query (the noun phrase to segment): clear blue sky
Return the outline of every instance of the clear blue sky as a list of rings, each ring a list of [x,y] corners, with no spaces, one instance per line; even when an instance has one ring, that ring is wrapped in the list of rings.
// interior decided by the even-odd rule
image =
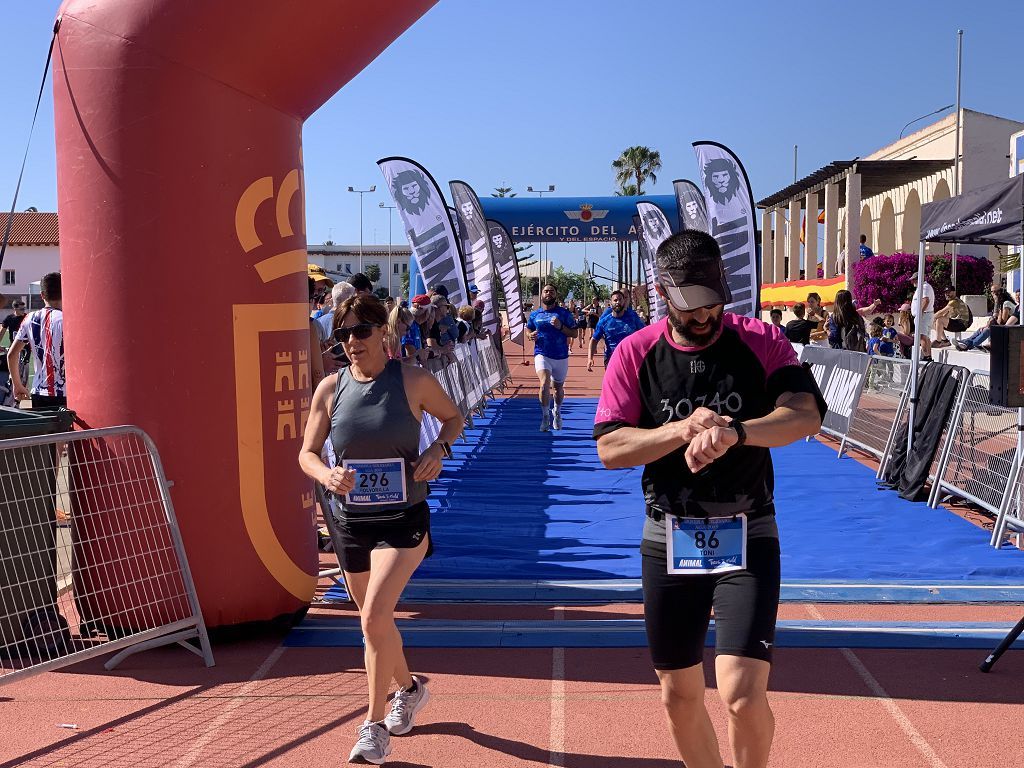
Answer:
[[[375,161],[384,155],[406,155],[424,164],[440,180],[464,178],[483,196],[497,186],[557,185],[557,192],[573,195],[611,194],[615,186],[610,163],[626,146],[641,144],[660,150],[665,167],[650,192],[671,193],[671,179],[695,174],[691,140],[713,139],[731,146],[745,163],[757,200],[792,182],[792,145],[798,144],[801,176],[832,160],[864,155],[894,140],[906,122],[955,100],[955,30],[965,28],[964,107],[1024,120],[1024,77],[1020,59],[1024,22],[1020,0],[903,2],[864,0],[854,3],[683,2],[679,0],[591,0],[587,2],[442,0],[307,122],[304,139],[309,242],[359,242],[358,196],[344,190],[377,184],[378,192],[365,197],[364,239],[387,243],[387,216],[377,206],[385,197]],[[0,211],[10,206],[57,1],[4,2],[0,69],[4,74],[4,115],[0,123]],[[51,96],[48,85],[18,206],[52,210],[56,202]],[[574,269],[582,263],[583,245],[551,246],[551,258]],[[589,245],[589,257],[611,255],[614,244]]]

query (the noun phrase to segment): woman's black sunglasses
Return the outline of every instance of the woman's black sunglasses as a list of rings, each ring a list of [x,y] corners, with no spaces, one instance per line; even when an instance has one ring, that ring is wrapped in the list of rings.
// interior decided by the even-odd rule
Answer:
[[[336,342],[344,343],[348,343],[351,337],[353,337],[358,340],[364,340],[368,339],[379,325],[370,323],[361,323],[353,326],[345,327],[340,327],[334,330],[333,336]]]

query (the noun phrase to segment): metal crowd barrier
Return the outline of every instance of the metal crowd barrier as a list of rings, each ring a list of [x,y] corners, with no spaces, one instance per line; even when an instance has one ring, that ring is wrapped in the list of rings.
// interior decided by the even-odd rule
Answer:
[[[1007,484],[997,515],[990,542],[992,546],[997,548],[1001,547],[1005,536],[1011,531],[1018,536],[1018,546],[1022,545],[1020,539],[1024,534],[1024,462],[1015,461],[1012,476],[1012,481]]]
[[[990,377],[987,371],[972,371],[961,388],[951,416],[951,428],[947,430],[939,460],[933,474],[935,478],[929,499],[929,505],[936,508],[943,492],[965,499],[994,514],[998,515],[1015,469],[1017,426],[1017,410],[989,404]]]
[[[118,427],[0,441],[0,685],[119,650],[104,666],[111,670],[129,654],[175,642],[203,658],[207,666],[215,664],[159,456],[151,439],[136,427]]]
[[[903,406],[910,377],[910,362],[902,359],[873,356],[869,362],[857,408],[851,415],[848,429],[840,444],[840,456],[851,445],[881,460],[890,443],[894,425],[898,428],[907,422],[908,414]]]
[[[492,396],[495,389],[503,389],[505,383],[510,377],[504,357],[496,348],[492,340],[482,341],[473,340],[467,343],[455,345],[454,360],[445,363],[441,358],[430,359],[424,366],[438,381],[442,388],[455,404],[469,427],[473,428],[473,416],[483,412],[487,397]],[[421,448],[430,445],[440,432],[440,422],[426,414],[422,421],[420,441]]]
[[[991,541],[997,548],[1008,530],[1024,536],[1024,462],[1017,455],[1017,410],[989,404],[990,377],[988,372],[957,369],[956,374],[960,378],[953,407],[943,429],[928,476],[931,485],[928,501],[929,507],[936,508],[944,494],[966,500],[995,515],[996,522]],[[851,445],[879,459],[878,478],[883,477],[891,458],[896,437],[908,421],[911,362],[903,359],[874,356],[869,359],[857,396],[852,398],[848,391],[854,372],[848,363],[837,386],[831,386],[833,398],[826,392],[831,423],[822,427],[821,432],[841,439],[839,456]],[[809,363],[819,384],[831,385],[843,361],[840,355],[804,347],[800,355],[801,360]],[[848,409],[851,413],[844,426],[842,418]]]

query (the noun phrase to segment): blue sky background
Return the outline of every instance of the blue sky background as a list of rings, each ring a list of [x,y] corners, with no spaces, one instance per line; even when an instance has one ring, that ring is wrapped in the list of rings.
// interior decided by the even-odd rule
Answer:
[[[387,243],[387,215],[376,206],[385,196],[375,161],[386,155],[406,155],[424,164],[439,181],[463,178],[482,196],[503,184],[525,194],[525,186],[555,184],[559,195],[611,195],[615,186],[610,163],[627,145],[644,144],[660,151],[665,167],[650,192],[670,194],[672,178],[696,175],[691,140],[710,139],[726,143],[742,158],[759,199],[792,182],[793,145],[798,143],[800,176],[834,160],[864,155],[892,141],[906,122],[955,100],[955,29],[965,28],[963,98],[964,107],[1024,120],[1024,13],[1019,0],[833,3],[792,5],[757,2],[685,2],[681,0],[558,2],[534,0],[442,0],[307,122],[304,139],[309,242],[359,242],[359,198],[344,189],[377,184],[378,192],[364,197],[364,240]],[[0,129],[0,211],[10,206],[57,3],[46,0],[4,2],[0,68],[4,74],[4,111]],[[18,206],[52,210],[56,203],[51,92],[48,84]],[[549,254],[558,263],[578,269],[585,253],[582,245],[552,245]],[[615,244],[590,245],[587,252],[607,264]]]

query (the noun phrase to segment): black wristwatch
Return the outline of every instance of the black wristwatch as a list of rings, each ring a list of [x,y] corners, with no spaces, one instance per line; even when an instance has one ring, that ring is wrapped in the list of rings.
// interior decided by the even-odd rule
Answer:
[[[439,445],[442,449],[443,453],[446,458],[450,458],[452,456],[451,447],[449,443],[441,440],[434,441],[434,445]]]
[[[730,425],[737,434],[738,439],[736,445],[737,446],[741,446],[745,444],[747,437],[745,428],[742,422],[734,420]]]

